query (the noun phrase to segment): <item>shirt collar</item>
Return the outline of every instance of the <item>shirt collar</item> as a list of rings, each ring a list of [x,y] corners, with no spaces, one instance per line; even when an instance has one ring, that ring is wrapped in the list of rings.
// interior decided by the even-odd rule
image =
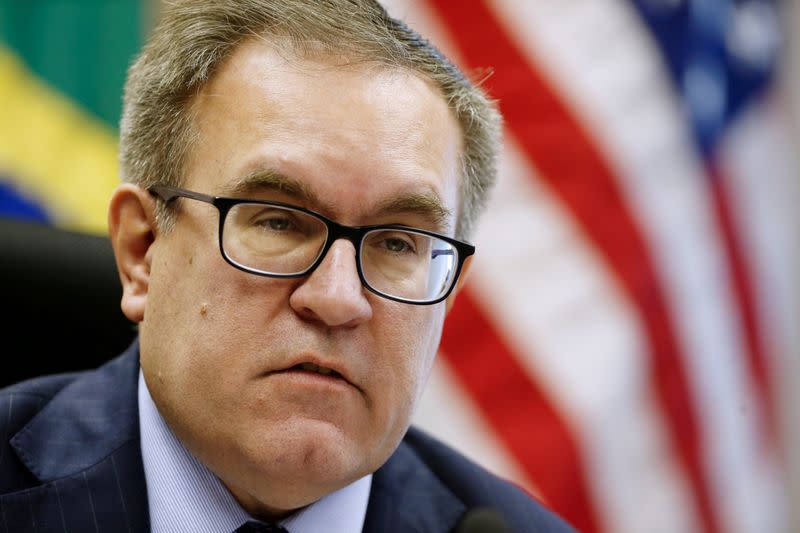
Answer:
[[[153,533],[188,531],[214,533],[229,533],[251,518],[217,477],[188,451],[169,428],[155,406],[140,370],[138,391],[141,449],[146,481],[151,527]],[[335,533],[349,533],[362,530],[368,502],[372,478],[370,474],[327,496],[280,522],[291,533],[309,533],[320,531]]]

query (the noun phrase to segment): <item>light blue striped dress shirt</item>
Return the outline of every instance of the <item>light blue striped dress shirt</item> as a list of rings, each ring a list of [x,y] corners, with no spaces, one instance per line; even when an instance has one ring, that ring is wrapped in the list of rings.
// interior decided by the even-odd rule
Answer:
[[[230,533],[250,518],[219,479],[187,450],[168,427],[156,408],[140,370],[138,396],[142,455],[146,480],[152,533]],[[373,476],[368,475],[320,500],[280,522],[291,533],[356,533],[362,531]]]

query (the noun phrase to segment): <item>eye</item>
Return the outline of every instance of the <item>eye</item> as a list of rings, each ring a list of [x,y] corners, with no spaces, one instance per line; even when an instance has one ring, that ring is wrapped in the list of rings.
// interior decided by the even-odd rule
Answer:
[[[265,231],[279,233],[302,230],[303,226],[302,221],[293,213],[287,210],[270,208],[272,209],[262,209],[256,214],[250,217],[250,225],[255,228]]]
[[[408,243],[401,239],[394,238],[392,239],[385,239],[385,247],[389,250],[393,252],[403,252],[410,251],[411,247]]]
[[[383,234],[376,244],[378,247],[395,254],[412,254],[416,253],[416,247],[414,242],[410,235],[406,235],[399,233],[393,233],[389,234]]]
[[[255,225],[274,231],[287,231],[293,229],[295,226],[294,222],[288,217],[279,215],[275,215],[267,218],[262,218],[255,221]]]

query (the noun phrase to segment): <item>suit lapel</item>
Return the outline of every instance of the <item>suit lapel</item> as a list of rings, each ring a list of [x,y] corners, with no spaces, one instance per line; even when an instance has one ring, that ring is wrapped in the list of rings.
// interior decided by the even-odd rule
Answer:
[[[0,496],[1,525],[8,531],[62,532],[107,531],[138,533],[149,530],[147,497],[140,449],[137,392],[138,360],[138,346],[135,342],[122,356],[94,371],[81,376],[61,390],[10,442],[21,461],[40,482],[41,486]]]
[[[452,531],[460,517],[465,513],[466,507],[430,470],[405,443],[401,442],[400,446],[385,464],[374,475],[363,533],[406,533],[410,532],[441,533]]]

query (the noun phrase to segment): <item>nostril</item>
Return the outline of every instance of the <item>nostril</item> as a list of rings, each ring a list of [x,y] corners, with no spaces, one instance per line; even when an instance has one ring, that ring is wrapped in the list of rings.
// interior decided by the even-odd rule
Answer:
[[[318,321],[322,319],[310,308],[305,306],[295,310],[300,317],[306,320],[313,321]]]

